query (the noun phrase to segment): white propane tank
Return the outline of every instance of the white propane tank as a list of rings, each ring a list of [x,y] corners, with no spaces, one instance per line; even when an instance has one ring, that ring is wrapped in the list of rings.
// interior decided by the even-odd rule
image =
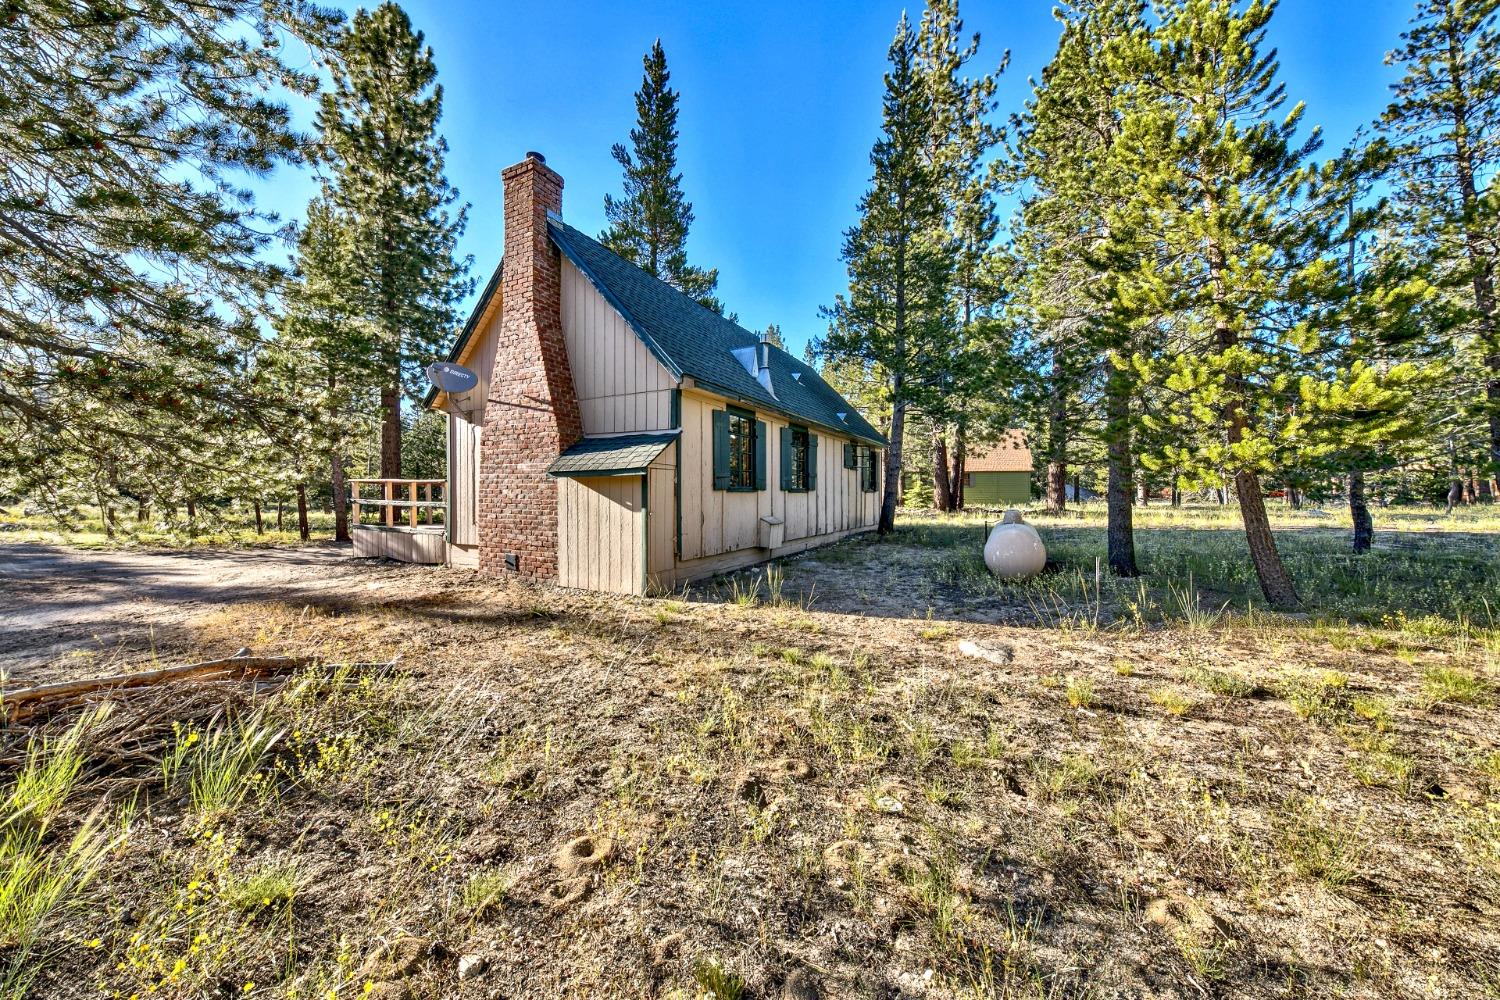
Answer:
[[[1009,509],[1004,512],[1001,522],[992,528],[984,548],[984,560],[992,574],[1003,580],[1025,580],[1041,572],[1046,564],[1046,549],[1036,529],[1023,521],[1019,510]]]

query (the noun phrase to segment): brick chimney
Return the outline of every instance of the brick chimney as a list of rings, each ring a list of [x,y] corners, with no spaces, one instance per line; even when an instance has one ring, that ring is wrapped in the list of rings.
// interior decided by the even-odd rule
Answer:
[[[491,576],[514,574],[533,580],[556,580],[558,533],[557,484],[545,472],[558,454],[582,437],[581,419],[568,360],[561,320],[561,260],[547,230],[547,214],[561,212],[562,179],[539,153],[529,152],[524,160],[502,171],[504,206],[504,244],[500,329],[485,411],[477,502],[480,571]]]

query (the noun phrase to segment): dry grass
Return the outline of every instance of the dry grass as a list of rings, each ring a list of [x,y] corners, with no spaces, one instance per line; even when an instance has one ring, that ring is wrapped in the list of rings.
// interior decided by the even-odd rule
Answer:
[[[133,512],[115,511],[114,531],[107,531],[97,508],[83,507],[70,512],[66,519],[35,512],[29,513],[18,507],[0,507],[0,536],[9,541],[61,544],[95,550],[112,550],[139,547],[161,548],[294,546],[303,544],[298,532],[295,508],[284,510],[281,526],[278,530],[274,504],[263,511],[262,531],[256,531],[252,513],[247,504],[228,507],[204,509],[194,521],[188,521],[184,512],[175,512],[170,519],[158,514],[146,522],[138,522]],[[333,514],[314,511],[308,515],[312,539],[329,539],[333,533]]]
[[[1046,629],[962,622],[935,601],[912,619],[867,617],[795,602],[630,600],[494,584],[457,572],[410,568],[371,593],[312,609],[264,603],[221,608],[202,618],[192,648],[316,649],[352,661],[404,656],[406,674],[318,673],[261,696],[237,689],[122,703],[75,741],[83,759],[47,763],[73,719],[5,737],[10,775],[71,774],[25,794],[52,802],[46,846],[61,870],[80,830],[108,844],[26,953],[32,996],[536,997],[781,997],[812,981],[825,997],[1494,996],[1500,939],[1500,735],[1493,698],[1497,655],[1477,630],[1338,625],[1257,615]],[[958,653],[965,637],[1011,648],[1005,666]],[[459,982],[462,955],[487,959],[483,976]]]

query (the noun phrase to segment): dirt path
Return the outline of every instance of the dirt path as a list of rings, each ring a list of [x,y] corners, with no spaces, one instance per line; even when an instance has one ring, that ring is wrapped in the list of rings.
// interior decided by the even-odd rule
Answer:
[[[326,544],[287,549],[112,551],[92,551],[36,544],[0,543],[0,668],[14,681],[35,680],[59,672],[59,662],[82,657],[138,659],[166,641],[189,621],[209,611],[240,603],[274,600],[321,601],[345,593],[374,576],[414,569],[350,559],[347,548]]]

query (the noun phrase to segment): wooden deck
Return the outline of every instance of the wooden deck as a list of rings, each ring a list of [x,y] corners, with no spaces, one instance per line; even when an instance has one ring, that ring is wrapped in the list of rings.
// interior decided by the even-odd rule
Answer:
[[[351,529],[354,558],[381,558],[412,563],[438,565],[448,563],[448,504],[446,480],[418,479],[350,479]]]
[[[360,524],[352,527],[353,553],[354,558],[381,558],[404,562],[435,565],[446,564],[448,543],[445,530],[441,525],[412,528],[405,526],[390,527]]]

